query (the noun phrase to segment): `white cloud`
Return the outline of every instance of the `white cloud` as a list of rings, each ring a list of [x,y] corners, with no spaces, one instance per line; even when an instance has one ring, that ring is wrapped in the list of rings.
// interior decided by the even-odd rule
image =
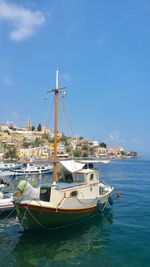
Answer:
[[[120,143],[124,143],[125,141],[125,140],[121,138],[120,133],[117,131],[115,131],[111,133],[108,135],[108,137],[107,141],[116,142]]]
[[[12,23],[13,29],[9,34],[10,38],[15,41],[20,41],[24,39],[33,35],[37,27],[41,26],[45,23],[45,19],[43,13],[39,11],[36,11],[34,12],[21,6],[14,4],[7,3],[3,1],[0,1],[0,19],[5,20],[6,20]]]
[[[120,135],[119,132],[115,131],[117,132],[110,133],[108,137],[108,138],[110,141],[114,141],[118,140]]]
[[[5,78],[4,81],[5,84],[9,86],[11,86],[13,84],[11,80],[9,78]]]

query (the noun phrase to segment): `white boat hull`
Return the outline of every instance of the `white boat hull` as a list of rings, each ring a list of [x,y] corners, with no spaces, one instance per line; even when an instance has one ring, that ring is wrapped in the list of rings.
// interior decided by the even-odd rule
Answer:
[[[1,199],[0,200],[0,218],[4,216],[6,213],[11,213],[14,209],[14,214],[15,212],[15,210],[14,205],[12,201],[12,196],[11,198]]]

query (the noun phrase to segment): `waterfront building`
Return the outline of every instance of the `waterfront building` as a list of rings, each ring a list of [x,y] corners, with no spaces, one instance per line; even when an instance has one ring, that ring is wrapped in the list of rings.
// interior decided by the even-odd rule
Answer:
[[[48,146],[44,146],[42,147],[26,148],[22,148],[18,150],[19,157],[22,159],[28,158],[32,158],[30,157],[38,159],[43,158],[47,159],[50,155]]]
[[[112,155],[117,156],[119,154],[121,154],[121,152],[124,152],[124,148],[121,146],[116,146],[114,147],[108,147],[106,148],[107,152],[108,155]]]

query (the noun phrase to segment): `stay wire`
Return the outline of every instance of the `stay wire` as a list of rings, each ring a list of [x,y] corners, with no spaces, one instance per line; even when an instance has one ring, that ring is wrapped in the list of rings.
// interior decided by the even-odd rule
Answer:
[[[74,136],[73,130],[68,116],[67,115],[66,109],[65,108],[64,99],[65,98],[61,97],[61,102],[60,100],[61,106],[62,114],[64,122],[64,126],[66,126],[66,131],[68,127],[68,130],[70,130],[71,136]]]
[[[52,120],[52,118],[54,107],[54,95],[51,99],[50,105],[47,111],[45,116],[43,116],[43,123],[49,126],[47,127],[50,128],[52,127],[50,124]]]

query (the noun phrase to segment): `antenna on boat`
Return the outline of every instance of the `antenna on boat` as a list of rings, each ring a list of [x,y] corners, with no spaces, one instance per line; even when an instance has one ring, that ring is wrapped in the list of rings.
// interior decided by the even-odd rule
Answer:
[[[59,88],[59,70],[60,69],[56,68],[56,87],[53,89],[47,92],[47,93],[54,92],[55,100],[55,105],[54,122],[54,151],[53,162],[54,166],[53,167],[53,171],[52,180],[53,184],[55,184],[57,179],[57,142],[58,126],[58,96],[62,89],[65,89],[66,87]]]

